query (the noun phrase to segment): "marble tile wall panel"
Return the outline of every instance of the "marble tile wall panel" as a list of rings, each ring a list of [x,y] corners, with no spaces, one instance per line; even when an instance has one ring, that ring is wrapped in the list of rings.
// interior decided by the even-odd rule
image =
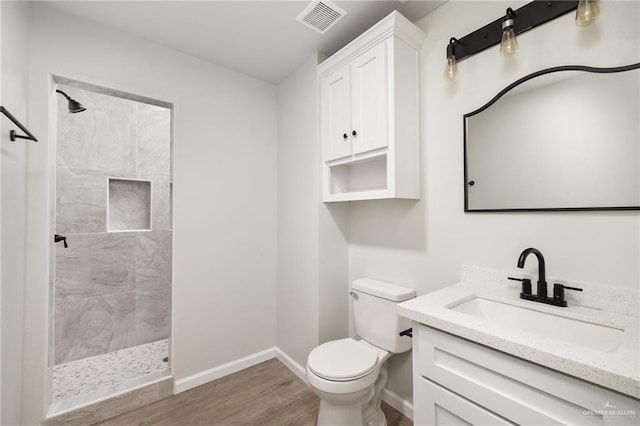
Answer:
[[[136,276],[135,287],[135,292],[150,292],[163,290],[169,290],[171,285],[172,263],[172,231],[151,231],[153,232],[141,233],[136,233],[135,276]]]
[[[138,107],[136,139],[136,169],[138,177],[143,177],[151,175],[169,175],[171,168],[171,110],[156,106],[141,103],[137,103]]]
[[[142,344],[169,337],[170,330],[171,294],[172,231],[153,231],[149,233],[139,233],[136,237],[136,320],[135,328],[136,344]]]
[[[106,232],[107,186],[108,178],[106,173],[83,169],[73,169],[58,167],[56,173],[56,233],[61,234],[99,232]]]
[[[65,86],[59,88],[88,108],[84,112],[73,114],[67,113],[67,101],[60,95],[58,96],[57,167],[84,169],[100,171],[114,175],[131,177],[135,176],[136,158],[136,146],[135,139],[137,123],[137,103],[127,100]]]
[[[161,339],[169,338],[170,328],[171,289],[163,289],[147,292],[136,292],[135,331],[135,344],[139,345],[155,341]]]
[[[152,229],[157,230],[164,230],[171,229],[171,208],[170,189],[169,175],[151,175],[152,183],[152,207],[153,211],[152,218]]]
[[[121,180],[119,179],[109,179],[108,227],[110,231],[117,230],[146,230],[151,229],[151,182],[147,181]]]
[[[129,292],[89,298],[74,296],[56,296],[55,357],[55,363],[59,364],[105,353],[134,345],[135,306],[136,302],[135,292]]]
[[[135,233],[97,233],[95,234],[75,234],[67,235],[67,240],[69,247],[65,249],[60,243],[55,245],[56,266],[55,271],[56,281],[55,292],[57,296],[93,297],[116,293],[135,291],[135,272],[136,238]],[[56,313],[60,312],[60,307],[56,305]]]
[[[56,201],[56,233],[67,235],[70,246],[67,250],[60,245],[55,248],[55,285],[52,310],[54,350],[53,363],[58,363],[120,349],[134,344],[168,337],[171,307],[171,231],[170,205],[171,141],[171,110],[66,86],[59,88],[86,106],[88,111],[68,115],[66,99],[58,97],[58,127]],[[151,180],[151,192],[131,190],[123,197],[109,200],[109,177],[122,179],[114,185],[132,189],[126,178]],[[128,232],[106,233],[108,201],[115,203],[115,213],[108,218],[112,229],[151,229],[165,232]],[[149,215],[149,198],[153,204]]]

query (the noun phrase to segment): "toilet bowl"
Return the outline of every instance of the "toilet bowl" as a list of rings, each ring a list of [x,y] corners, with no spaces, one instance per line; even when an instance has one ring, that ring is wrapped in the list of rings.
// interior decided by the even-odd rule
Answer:
[[[374,416],[379,415],[376,410],[368,410],[365,417],[363,406],[370,406],[386,384],[386,368],[384,374],[380,374],[385,362],[391,356],[389,352],[369,344],[365,341],[348,338],[328,342],[315,348],[309,355],[307,366],[307,381],[317,395],[321,398],[321,407],[319,411],[318,425],[333,425],[386,424],[372,422]],[[377,387],[380,392],[376,392]]]
[[[360,425],[375,426],[386,426],[386,419],[380,407],[381,397],[387,381],[386,361],[394,353],[403,352],[411,348],[410,338],[399,336],[399,332],[410,327],[410,321],[395,315],[395,303],[415,297],[415,291],[407,288],[369,279],[361,279],[353,282],[351,293],[356,330],[362,339],[345,338],[324,343],[311,351],[308,358],[306,372],[308,384],[321,400],[317,425],[348,426]]]

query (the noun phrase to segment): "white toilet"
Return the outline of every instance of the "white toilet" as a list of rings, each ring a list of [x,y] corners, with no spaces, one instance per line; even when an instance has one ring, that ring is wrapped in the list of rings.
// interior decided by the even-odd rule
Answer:
[[[411,327],[411,321],[398,315],[396,311],[397,303],[416,297],[415,290],[397,285],[365,278],[353,281],[350,293],[356,330],[362,341],[349,338],[331,341],[321,345],[312,350],[308,358],[306,372],[308,383],[321,400],[317,425],[348,426],[360,425],[373,426],[386,426],[386,419],[380,407],[382,396],[387,380],[386,360],[394,353],[400,353],[410,350],[412,345],[411,338],[407,336],[399,336],[400,332]]]

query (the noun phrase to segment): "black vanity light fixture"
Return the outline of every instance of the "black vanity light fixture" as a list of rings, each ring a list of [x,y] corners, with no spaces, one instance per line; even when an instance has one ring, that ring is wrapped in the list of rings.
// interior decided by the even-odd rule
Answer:
[[[457,72],[457,63],[466,58],[489,48],[499,43],[502,56],[512,56],[517,51],[517,42],[516,35],[527,31],[572,11],[576,10],[575,22],[579,26],[589,26],[599,17],[599,5],[598,0],[535,0],[517,9],[508,8],[504,16],[459,39],[452,37],[446,49],[447,59],[445,70],[445,77],[450,80],[454,78]]]

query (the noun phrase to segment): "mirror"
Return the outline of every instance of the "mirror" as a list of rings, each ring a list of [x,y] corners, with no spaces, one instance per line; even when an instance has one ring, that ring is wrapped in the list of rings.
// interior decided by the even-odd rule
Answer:
[[[464,115],[465,212],[552,210],[640,210],[640,63],[623,67],[603,68],[568,66],[551,68],[528,75],[508,86],[483,107]]]

